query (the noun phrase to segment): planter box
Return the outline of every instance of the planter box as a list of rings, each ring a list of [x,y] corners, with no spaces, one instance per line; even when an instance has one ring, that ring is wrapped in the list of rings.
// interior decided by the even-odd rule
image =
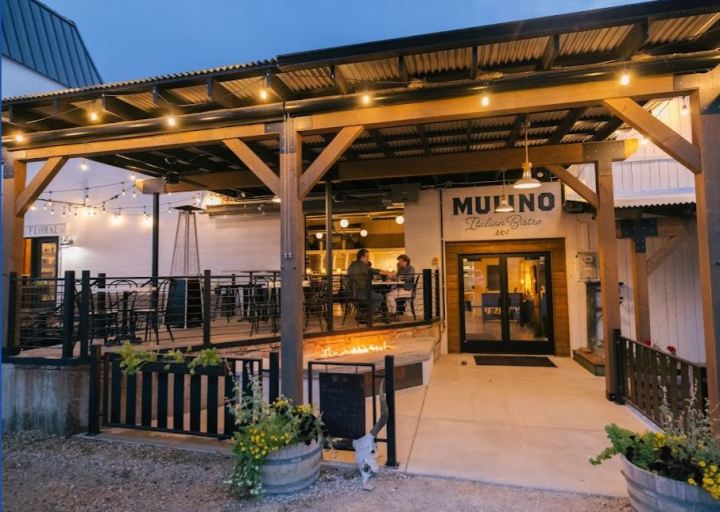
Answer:
[[[299,443],[285,447],[267,456],[261,469],[262,492],[266,494],[282,494],[300,491],[315,482],[319,475],[322,457],[322,439],[307,445],[303,443]]]
[[[626,479],[631,503],[636,512],[701,512],[720,511],[720,502],[713,499],[706,491],[699,487],[693,486],[687,483],[663,477],[642,469],[630,463],[625,457],[621,457],[623,466],[622,472]]]

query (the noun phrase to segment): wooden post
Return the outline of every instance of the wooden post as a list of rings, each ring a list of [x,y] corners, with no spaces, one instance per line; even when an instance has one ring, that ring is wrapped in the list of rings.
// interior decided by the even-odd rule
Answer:
[[[615,359],[613,339],[614,330],[621,328],[619,293],[619,282],[613,184],[612,167],[612,161],[607,158],[602,158],[596,162],[598,206],[596,221],[598,230],[599,261],[601,288],[602,317],[605,358],[606,395],[609,400],[615,400],[617,381],[614,369]]]
[[[720,133],[720,110],[715,102],[720,92],[720,74],[717,70],[709,75],[697,93],[693,93],[690,97],[692,117],[692,141],[701,148],[701,162],[702,172],[695,175],[696,211],[700,287],[702,304],[708,386],[708,396],[711,407],[716,407],[720,402],[720,226],[720,211],[717,201],[720,196],[720,145],[717,140]]]
[[[638,237],[630,241],[631,245],[631,265],[633,284],[634,314],[635,328],[635,339],[642,343],[647,340],[651,340],[651,334],[649,310],[649,293],[648,270],[648,261],[646,255],[646,246],[644,237]]]
[[[19,277],[22,273],[25,255],[24,226],[24,214],[16,215],[16,209],[17,199],[24,189],[26,180],[26,162],[18,160],[11,163],[6,162],[7,166],[12,165],[12,172],[6,166],[2,183],[2,275],[7,276],[11,272],[15,272]],[[7,325],[8,315],[7,307],[9,294],[8,279],[2,278],[2,315],[3,325]],[[3,328],[3,346],[7,345],[7,330]],[[15,323],[17,332],[20,324]]]
[[[280,173],[281,261],[281,392],[297,404],[303,403],[303,317],[302,313],[303,303],[304,246],[302,202],[299,189],[299,181],[302,171],[302,140],[295,128],[293,119],[288,116],[283,123],[280,139]]]

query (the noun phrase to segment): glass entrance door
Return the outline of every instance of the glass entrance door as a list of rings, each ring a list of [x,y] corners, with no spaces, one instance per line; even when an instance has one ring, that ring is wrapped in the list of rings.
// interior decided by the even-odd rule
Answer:
[[[463,352],[479,352],[539,354],[550,354],[554,353],[550,259],[549,253],[528,253],[524,254],[462,255],[459,259],[461,282],[461,335]]]

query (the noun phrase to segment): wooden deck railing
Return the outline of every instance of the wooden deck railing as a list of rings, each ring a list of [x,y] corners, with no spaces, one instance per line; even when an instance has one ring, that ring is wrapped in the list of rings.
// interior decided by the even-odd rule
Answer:
[[[687,405],[694,391],[695,407],[704,407],[707,396],[707,377],[705,365],[692,362],[624,337],[617,331],[615,337],[616,366],[618,374],[618,402],[622,403],[626,400],[656,424],[662,427],[661,408],[663,397],[667,395],[667,402],[673,414],[677,417]]]

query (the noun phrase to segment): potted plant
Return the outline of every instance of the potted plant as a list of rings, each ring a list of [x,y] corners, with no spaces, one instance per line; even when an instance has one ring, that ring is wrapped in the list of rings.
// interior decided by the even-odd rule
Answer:
[[[611,445],[590,462],[595,466],[617,455],[621,456],[624,476],[626,480],[631,503],[637,512],[719,511],[720,507],[720,440],[712,434],[710,413],[696,406],[695,389],[684,403],[684,412],[674,416],[664,397],[661,409],[662,424],[665,432],[647,431],[640,433],[624,429],[614,424],[605,426]]]
[[[271,403],[264,401],[259,383],[253,379],[250,395],[229,405],[234,414],[236,427],[234,439],[235,467],[228,484],[241,495],[257,496],[261,493],[272,494],[296,492],[312,484],[319,477],[323,440],[323,422],[310,405],[294,405],[291,400],[281,396]]]

